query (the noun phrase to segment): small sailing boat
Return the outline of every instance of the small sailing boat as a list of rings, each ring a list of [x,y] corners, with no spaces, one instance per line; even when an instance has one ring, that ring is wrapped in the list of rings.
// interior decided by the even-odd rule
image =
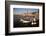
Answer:
[[[30,21],[25,20],[21,18],[20,21],[24,23],[29,23]],[[24,9],[27,10],[27,15],[28,13],[28,9]]]

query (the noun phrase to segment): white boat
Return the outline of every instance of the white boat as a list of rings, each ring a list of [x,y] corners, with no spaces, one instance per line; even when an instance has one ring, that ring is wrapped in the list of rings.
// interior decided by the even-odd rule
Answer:
[[[25,21],[27,20],[20,19],[20,21],[22,21],[24,23],[29,23],[31,21]]]
[[[35,22],[36,20],[35,18],[33,20],[31,24],[33,25],[38,23]],[[34,21],[34,22],[33,22]]]

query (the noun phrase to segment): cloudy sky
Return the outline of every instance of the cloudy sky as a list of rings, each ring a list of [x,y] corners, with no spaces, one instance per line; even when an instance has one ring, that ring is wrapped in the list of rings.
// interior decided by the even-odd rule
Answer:
[[[27,13],[27,9],[28,11],[28,13],[37,12],[38,12],[38,9],[32,8],[14,8],[13,11],[16,15],[17,14]]]

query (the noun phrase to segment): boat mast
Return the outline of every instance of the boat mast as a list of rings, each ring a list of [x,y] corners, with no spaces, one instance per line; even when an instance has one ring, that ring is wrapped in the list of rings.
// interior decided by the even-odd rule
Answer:
[[[28,9],[26,7],[25,9],[27,13],[25,13],[25,16],[28,15]]]
[[[28,8],[27,10],[27,15],[28,13]]]
[[[28,15],[28,8],[27,10],[27,17]]]

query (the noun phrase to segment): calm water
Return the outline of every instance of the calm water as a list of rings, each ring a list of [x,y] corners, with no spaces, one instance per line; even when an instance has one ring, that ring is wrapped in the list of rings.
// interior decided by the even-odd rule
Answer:
[[[36,21],[37,24],[33,25],[32,26],[31,22],[27,23],[24,23],[20,21],[20,17],[18,16],[14,16],[14,24],[13,22],[15,28],[16,27],[38,27],[39,25],[39,20]]]

